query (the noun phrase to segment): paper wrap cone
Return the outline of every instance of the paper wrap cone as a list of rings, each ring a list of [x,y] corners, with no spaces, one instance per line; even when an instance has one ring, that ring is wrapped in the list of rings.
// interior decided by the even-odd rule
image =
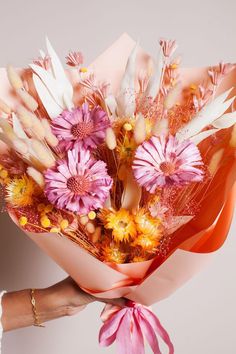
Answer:
[[[110,266],[98,260],[74,243],[65,237],[53,234],[26,233],[30,238],[74,279],[81,288],[97,297],[106,298],[115,298],[123,296],[129,299],[146,305],[150,305],[167,297],[202,269],[212,256],[223,244],[228,234],[232,218],[236,195],[236,187],[234,183],[236,179],[236,168],[235,155],[233,151],[229,151],[228,162],[224,165],[215,178],[216,191],[210,191],[204,201],[198,216],[176,232],[176,238],[179,242],[172,254],[161,264],[156,263],[156,259],[144,262]],[[134,45],[134,41],[125,34],[89,66],[95,71],[98,80],[110,81],[113,92],[117,92],[129,53]],[[182,81],[185,85],[201,82],[207,72],[207,68],[196,68],[192,69],[182,69],[181,75]],[[5,69],[0,69],[0,97],[4,98],[7,103],[14,105],[15,100],[8,83]],[[236,78],[236,70],[233,70],[224,80],[218,93],[235,86]],[[144,67],[150,58],[141,49],[138,58],[138,67]],[[69,72],[71,77],[73,82],[73,73]]]

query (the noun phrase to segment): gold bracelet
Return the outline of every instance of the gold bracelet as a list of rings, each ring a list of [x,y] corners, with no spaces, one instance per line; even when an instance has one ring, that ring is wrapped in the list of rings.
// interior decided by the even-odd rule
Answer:
[[[33,314],[34,318],[34,326],[42,327],[46,327],[40,323],[38,314],[36,308],[36,302],[34,294],[35,294],[35,289],[31,289],[30,292],[31,301]]]

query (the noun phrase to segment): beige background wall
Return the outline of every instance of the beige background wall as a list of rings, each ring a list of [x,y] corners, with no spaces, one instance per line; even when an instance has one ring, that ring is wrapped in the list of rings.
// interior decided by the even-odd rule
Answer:
[[[163,36],[177,39],[180,47],[179,51],[183,56],[184,66],[196,66],[214,64],[220,60],[236,61],[236,4],[235,0],[213,1],[207,0],[194,2],[189,0],[170,1],[146,0],[119,1],[43,0],[39,1],[31,0],[0,0],[0,67],[9,62],[16,66],[23,66],[38,54],[37,49],[43,47],[45,33],[49,36],[56,49],[63,58],[70,49],[84,51],[87,64],[91,61],[125,31],[135,39],[139,38],[142,46],[154,55],[159,37]],[[225,245],[207,269],[192,280],[169,299],[154,306],[155,311],[171,334],[176,347],[176,354],[234,354],[236,350],[235,322],[236,314],[236,236],[234,220],[229,237]],[[72,354],[115,353],[115,348],[100,349],[96,341],[100,325],[99,314],[102,305],[94,304],[76,317],[63,319],[49,323],[45,329],[29,328],[5,334],[3,344],[3,354]],[[0,287],[10,290],[31,287],[47,286],[63,278],[65,274],[9,221],[6,215],[0,215]]]

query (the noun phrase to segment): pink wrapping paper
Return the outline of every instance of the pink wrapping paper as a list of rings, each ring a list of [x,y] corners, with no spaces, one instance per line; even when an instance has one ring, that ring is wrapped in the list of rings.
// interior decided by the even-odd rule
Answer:
[[[56,234],[39,234],[27,233],[30,238],[77,282],[79,286],[97,297],[113,298],[124,296],[131,300],[146,305],[150,305],[169,296],[204,267],[212,257],[217,249],[221,246],[225,239],[231,222],[236,192],[235,186],[231,192],[226,194],[220,211],[210,225],[197,231],[192,237],[176,249],[164,263],[160,265],[157,269],[153,268],[152,272],[148,272],[152,265],[153,261],[139,263],[110,266],[96,259],[67,238],[61,237]],[[90,65],[90,69],[95,71],[98,79],[112,82],[112,90],[116,93],[129,54],[134,45],[134,41],[125,34]],[[206,68],[196,68],[194,69],[182,69],[183,84],[198,83],[206,73]],[[0,96],[8,103],[14,104],[14,96],[11,91],[6,76],[6,69],[0,69]],[[235,69],[224,82],[219,91],[223,91],[232,86],[235,81],[236,71]],[[138,64],[140,68],[145,65],[150,58],[146,53],[140,50]],[[217,238],[219,242],[215,244],[210,241]],[[73,77],[73,71],[68,74]],[[195,247],[196,253],[192,251]]]

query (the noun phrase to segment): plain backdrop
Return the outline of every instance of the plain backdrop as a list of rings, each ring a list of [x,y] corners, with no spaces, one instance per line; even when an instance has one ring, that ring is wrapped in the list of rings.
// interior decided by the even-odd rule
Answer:
[[[143,48],[154,55],[157,49],[157,45],[159,37],[176,38],[179,44],[179,53],[182,54],[184,66],[196,66],[217,64],[220,60],[236,62],[236,2],[232,0],[199,1],[181,0],[176,1],[142,0],[123,1],[105,0],[94,1],[68,0],[64,1],[54,0],[27,0],[0,0],[0,66],[4,66],[9,62],[18,67],[24,66],[38,55],[37,49],[44,47],[44,38],[46,33],[62,58],[66,55],[68,50],[83,50],[87,64],[103,51],[124,32],[139,40]],[[154,306],[154,310],[168,330],[175,344],[176,354],[236,354],[235,322],[236,314],[236,256],[235,218],[227,242],[217,254],[212,262],[206,269],[168,299]],[[3,354],[74,354],[115,353],[115,346],[105,349],[98,347],[97,336],[101,323],[99,317],[102,306],[96,303],[91,305],[76,317],[62,319],[48,323],[45,329],[37,328],[27,328],[4,334]],[[11,223],[6,215],[0,215],[0,288],[15,290],[27,287],[44,287],[62,279],[66,274],[44,254]]]

